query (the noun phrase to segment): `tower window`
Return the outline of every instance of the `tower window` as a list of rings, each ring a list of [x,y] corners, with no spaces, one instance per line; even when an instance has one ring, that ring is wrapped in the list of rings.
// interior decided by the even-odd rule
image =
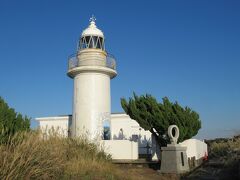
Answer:
[[[100,40],[100,38],[98,38],[96,43],[96,47],[97,49],[101,49]]]
[[[99,42],[100,48],[104,50],[105,48],[104,49],[105,45],[104,47],[104,42],[102,37],[99,37]]]
[[[92,36],[94,47],[95,48],[97,48],[97,43],[98,37],[96,36]]]
[[[90,42],[88,44],[88,48],[94,48],[94,45],[92,37],[91,36],[89,41],[86,42]]]
[[[104,46],[104,42],[102,37],[94,36],[85,36],[81,38],[79,42],[79,49],[83,49],[90,48],[100,49],[104,50],[105,49]]]
[[[86,40],[83,36],[83,38],[81,38],[79,46],[80,49],[84,49],[88,47],[87,46]]]

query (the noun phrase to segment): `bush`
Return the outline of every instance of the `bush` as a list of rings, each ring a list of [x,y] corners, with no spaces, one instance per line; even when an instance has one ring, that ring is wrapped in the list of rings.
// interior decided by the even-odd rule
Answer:
[[[227,155],[229,150],[229,146],[228,143],[224,143],[220,142],[221,143],[213,142],[211,146],[211,151],[213,156],[216,157],[225,156]]]
[[[27,116],[23,117],[20,113],[16,113],[14,109],[9,107],[7,103],[0,97],[0,144],[5,143],[9,140],[7,139],[16,133],[16,132],[30,130],[30,120]]]
[[[78,139],[60,138],[56,136],[49,137],[47,140],[43,140],[39,132],[23,132],[15,134],[6,144],[0,145],[0,179],[86,179],[125,179],[121,177],[118,171],[112,164],[109,157],[94,144],[90,143],[85,139]]]
[[[170,141],[167,135],[168,127],[171,125],[177,125],[180,131],[179,137],[178,141],[181,142],[192,137],[196,135],[201,127],[201,123],[200,118],[198,113],[194,111],[190,108],[181,106],[178,102],[172,102],[166,97],[162,98],[162,103],[157,101],[158,100],[149,94],[138,96],[134,93],[132,98],[127,101],[125,98],[121,98],[121,103],[122,107],[127,114],[133,119],[137,121],[142,128],[147,131],[150,131],[156,139],[160,146],[166,146]]]
[[[231,154],[240,153],[240,136],[237,136],[231,139],[218,139],[214,141],[209,143],[210,145],[210,150],[211,154],[210,155],[214,157],[224,157],[224,156],[228,157],[233,155]]]

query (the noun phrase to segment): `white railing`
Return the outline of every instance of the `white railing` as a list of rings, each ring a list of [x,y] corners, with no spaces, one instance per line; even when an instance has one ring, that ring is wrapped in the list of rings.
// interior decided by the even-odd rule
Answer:
[[[77,67],[86,66],[84,65],[79,65],[78,55],[77,53],[75,54],[71,54],[73,55],[69,56],[68,61],[68,70],[70,70]],[[108,53],[106,59],[106,63],[102,64],[103,63],[99,63],[98,66],[101,66],[113,69],[114,70],[116,70],[116,62],[114,56]],[[90,65],[92,64],[88,64],[88,66]],[[91,65],[96,65],[94,64],[93,64]]]

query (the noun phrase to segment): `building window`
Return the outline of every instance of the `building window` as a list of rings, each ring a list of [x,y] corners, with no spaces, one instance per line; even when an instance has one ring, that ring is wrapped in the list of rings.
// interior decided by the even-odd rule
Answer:
[[[110,124],[108,120],[105,120],[103,124],[103,139],[106,140],[110,140],[111,138]]]

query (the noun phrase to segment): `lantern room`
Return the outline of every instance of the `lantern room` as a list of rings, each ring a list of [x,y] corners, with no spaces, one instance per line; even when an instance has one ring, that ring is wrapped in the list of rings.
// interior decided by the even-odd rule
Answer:
[[[96,49],[100,49],[104,51],[105,51],[104,37],[103,32],[99,29],[97,28],[96,23],[95,24],[96,19],[93,15],[90,19],[90,23],[88,27],[84,30],[83,31],[80,40],[79,39],[78,50],[80,51],[84,49],[89,49],[91,48]]]

